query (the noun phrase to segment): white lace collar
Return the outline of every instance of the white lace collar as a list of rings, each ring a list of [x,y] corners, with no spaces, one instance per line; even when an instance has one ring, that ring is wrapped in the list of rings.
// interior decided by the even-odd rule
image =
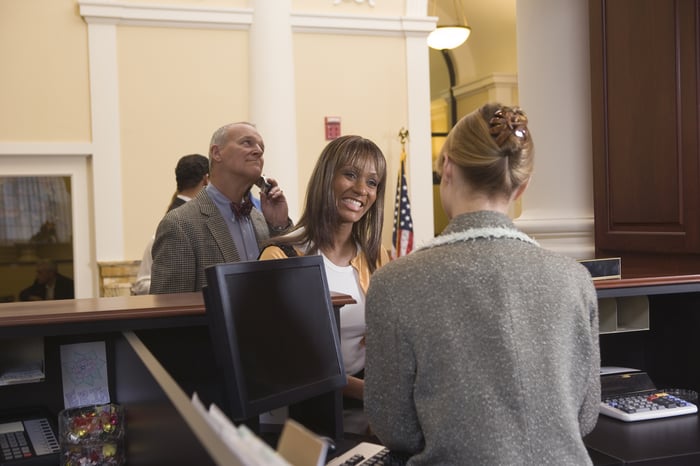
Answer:
[[[438,236],[428,241],[414,250],[426,249],[438,246],[464,241],[469,241],[477,239],[484,239],[507,238],[520,240],[538,246],[540,246],[536,241],[520,231],[512,228],[500,227],[489,227],[485,228],[471,228],[465,231],[457,232]]]

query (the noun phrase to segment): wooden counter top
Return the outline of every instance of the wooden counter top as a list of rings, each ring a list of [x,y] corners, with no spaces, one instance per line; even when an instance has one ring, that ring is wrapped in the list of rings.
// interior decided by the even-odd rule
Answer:
[[[681,284],[700,283],[700,275],[682,275],[680,276],[644,277],[639,278],[600,280],[595,282],[596,289],[620,288],[638,286],[651,286],[660,285]]]
[[[205,311],[202,294],[198,292],[188,293],[154,295],[90,298],[66,300],[22,302],[4,303],[0,304],[0,327],[11,327],[54,324],[63,324],[120,320],[189,317],[204,317]],[[331,293],[333,305],[340,306],[355,302],[351,296],[338,293]]]
[[[700,292],[700,275],[681,275],[679,276],[643,277],[638,278],[601,280],[593,282],[600,298],[644,295],[667,294],[694,292]]]

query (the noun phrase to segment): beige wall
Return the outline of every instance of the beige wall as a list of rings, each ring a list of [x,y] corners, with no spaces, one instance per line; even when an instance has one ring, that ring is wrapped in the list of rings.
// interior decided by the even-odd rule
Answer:
[[[480,0],[478,1],[463,1],[464,13],[468,24],[471,28],[471,35],[464,44],[450,52],[454,63],[457,85],[465,85],[484,78],[494,73],[498,73],[516,75],[518,71],[515,15],[516,11],[516,0]],[[438,99],[447,91],[449,83],[446,65],[440,51],[430,49],[431,100]],[[434,14],[438,14],[441,19],[453,13],[452,2],[438,2],[439,7]]]
[[[404,47],[401,39],[392,37],[382,38],[362,36],[346,36],[326,37],[315,34],[300,34],[294,36],[295,52],[298,142],[299,148],[299,185],[303,187],[302,197],[315,162],[326,143],[323,131],[324,116],[340,116],[342,134],[358,134],[373,140],[382,150],[388,159],[387,194],[385,200],[385,211],[384,244],[390,248],[395,183],[400,149],[398,134],[402,126],[406,127],[406,83],[404,78],[406,71]],[[371,55],[366,50],[374,50]]]
[[[249,120],[248,40],[247,31],[222,31],[203,29],[179,29],[136,27],[118,27],[118,50],[124,230],[125,259],[140,258],[146,242],[155,229],[175,186],[173,168],[179,156],[192,152],[207,153],[209,138],[214,129],[230,121]],[[300,212],[307,181],[316,160],[325,143],[322,123],[325,116],[341,116],[343,134],[357,133],[372,139],[383,149],[390,162],[389,183],[393,185],[399,147],[397,135],[401,127],[406,125],[405,43],[402,38],[356,35],[330,35],[299,32],[293,35],[297,115],[298,184],[301,188],[299,198],[288,200]],[[389,247],[393,194],[386,199],[385,244]],[[266,159],[285,156],[283,146],[267,150]],[[267,174],[278,178],[283,187],[288,173],[271,173]],[[353,5],[339,5],[347,10]]]
[[[473,32],[466,43],[454,51],[459,75],[459,83],[467,83],[494,73],[505,73],[516,74],[518,70],[516,38],[516,0],[495,0],[490,1],[463,1],[465,14]]]
[[[90,113],[86,31],[84,22],[77,13],[75,0],[0,0],[0,101],[0,141],[86,141],[90,139]]]
[[[208,154],[209,139],[215,129],[229,122],[248,120],[248,99],[247,34],[243,31],[231,31],[137,27],[119,27],[118,32],[118,50],[122,175],[125,259],[140,259],[146,242],[155,231],[158,222],[165,211],[176,188],[174,169],[179,157],[191,153]]]

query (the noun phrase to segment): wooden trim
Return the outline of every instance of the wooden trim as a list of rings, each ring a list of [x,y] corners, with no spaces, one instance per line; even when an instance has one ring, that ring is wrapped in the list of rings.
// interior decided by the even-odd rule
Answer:
[[[17,302],[0,304],[0,327],[15,327],[19,326],[126,320],[132,319],[141,320],[157,318],[190,317],[205,316],[205,308],[202,294],[198,292],[157,295],[128,296],[35,302]],[[333,306],[338,307],[356,302],[351,296],[338,293],[331,293]]]
[[[700,283],[700,275],[685,275],[681,276],[648,277],[601,281],[595,282],[595,286],[598,290],[602,289],[623,288],[646,286],[672,285]]]
[[[616,298],[632,296],[648,296],[664,294],[700,293],[700,275],[678,275],[676,276],[648,277],[643,277],[614,280],[603,280],[594,282],[597,292],[598,298]]]

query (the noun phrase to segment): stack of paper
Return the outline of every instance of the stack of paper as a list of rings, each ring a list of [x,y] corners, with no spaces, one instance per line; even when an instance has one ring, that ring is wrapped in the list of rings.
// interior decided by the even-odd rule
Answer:
[[[244,425],[235,426],[220,408],[213,403],[207,410],[195,392],[192,397],[192,403],[217,433],[242,465],[247,466],[320,466],[325,464],[327,449],[327,443],[295,421],[288,419],[285,423],[280,440],[277,452]]]
[[[40,382],[44,380],[45,376],[42,362],[38,360],[38,362],[9,368],[1,373],[0,374],[0,385],[6,385],[24,383]]]

